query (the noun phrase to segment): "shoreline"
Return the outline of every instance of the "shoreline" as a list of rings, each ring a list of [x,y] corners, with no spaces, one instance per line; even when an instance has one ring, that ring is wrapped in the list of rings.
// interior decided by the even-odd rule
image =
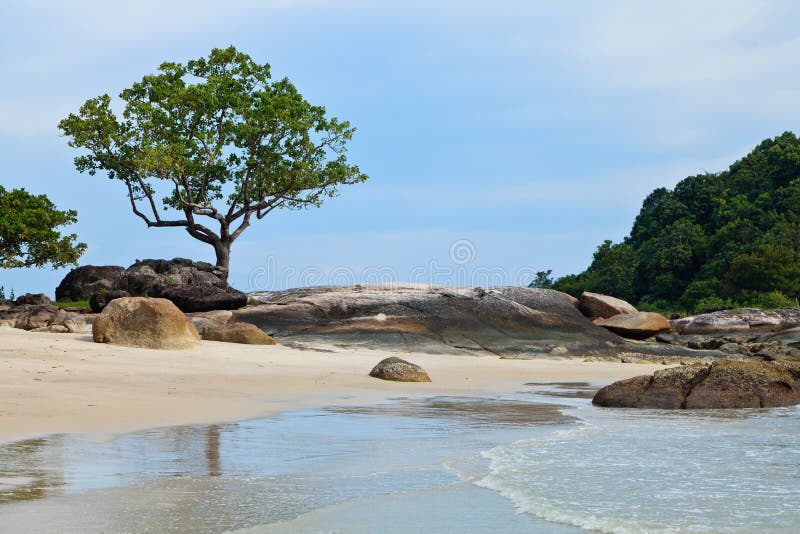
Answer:
[[[327,347],[325,352],[280,346],[243,345],[205,341],[197,348],[179,351],[143,349],[94,343],[89,335],[38,333],[0,327],[0,444],[49,434],[76,433],[97,437],[159,427],[241,421],[269,417],[282,413],[339,404],[371,404],[399,396],[477,396],[512,391],[530,382],[588,382],[600,385],[665,368],[657,364],[626,364],[614,362],[585,362],[575,359],[502,360],[498,357],[425,354],[379,350]],[[404,383],[383,381],[367,376],[374,364],[387,356],[400,356],[422,366],[431,375],[432,383]]]

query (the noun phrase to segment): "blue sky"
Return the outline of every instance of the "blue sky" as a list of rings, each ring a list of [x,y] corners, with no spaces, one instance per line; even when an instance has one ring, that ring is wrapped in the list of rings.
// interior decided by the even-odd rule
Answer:
[[[644,197],[657,186],[671,186],[686,175],[721,170],[765,138],[796,128],[800,115],[800,7],[790,2],[507,2],[329,1],[55,2],[6,0],[0,6],[3,83],[0,87],[0,185],[47,193],[60,207],[77,209],[80,222],[71,228],[90,246],[80,263],[129,265],[138,258],[180,257],[213,260],[212,249],[176,229],[148,229],[130,211],[120,183],[75,172],[72,161],[76,153],[59,134],[55,124],[89,98],[106,92],[114,96],[165,60],[184,61],[232,44],[272,67],[274,76],[288,76],[308,100],[358,127],[349,155],[371,178],[314,211],[273,213],[247,231],[232,248],[231,283],[244,290],[327,282],[370,281],[376,277],[444,283],[521,282],[538,270],[551,269],[559,275],[583,270],[600,241],[625,237]],[[51,293],[66,270],[0,270],[0,285],[17,290]]]

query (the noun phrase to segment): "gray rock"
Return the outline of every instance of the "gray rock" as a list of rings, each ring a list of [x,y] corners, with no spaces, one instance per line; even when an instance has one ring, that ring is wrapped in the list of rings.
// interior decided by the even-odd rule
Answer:
[[[735,310],[725,310],[683,318],[671,321],[672,328],[680,334],[719,334],[749,331],[776,331],[800,326],[800,308],[786,308],[778,310],[763,310],[747,308]]]
[[[32,305],[47,305],[52,304],[50,300],[45,294],[41,293],[35,294],[27,293],[20,296],[14,301],[14,304],[19,305],[23,304]]]
[[[618,347],[625,343],[619,337],[594,325],[576,309],[571,298],[560,292],[545,289],[510,287],[487,289],[473,287],[455,288],[405,284],[379,286],[321,287],[250,294],[251,299],[256,299],[262,303],[232,312],[234,320],[254,324],[283,342],[318,343],[434,353],[489,353],[510,357],[546,357],[553,348],[562,347],[574,355],[616,357]]]
[[[71,302],[89,299],[95,292],[111,290],[125,270],[122,266],[82,266],[70,271],[55,290],[56,300],[60,302]]]

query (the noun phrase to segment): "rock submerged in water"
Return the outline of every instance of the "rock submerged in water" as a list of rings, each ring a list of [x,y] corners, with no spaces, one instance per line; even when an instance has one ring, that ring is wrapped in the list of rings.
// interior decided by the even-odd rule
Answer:
[[[190,348],[199,344],[201,338],[194,326],[188,321],[183,313],[169,300],[157,298],[129,297],[112,300],[96,318],[92,330],[94,341],[98,343],[108,343],[136,347],[159,349],[181,349]]]
[[[653,376],[640,376],[616,382],[599,390],[592,401],[596,405],[606,407],[668,409],[766,408],[800,404],[800,364],[783,362],[717,360],[709,365],[684,366],[656,371]]]
[[[370,371],[369,376],[385,380],[407,382],[432,382],[424,369],[417,365],[404,360],[398,357],[390,357],[381,361]]]

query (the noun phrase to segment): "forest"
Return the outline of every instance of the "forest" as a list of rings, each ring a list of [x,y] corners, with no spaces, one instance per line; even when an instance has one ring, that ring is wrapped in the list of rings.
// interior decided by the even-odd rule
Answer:
[[[613,295],[636,304],[643,310],[699,312],[730,307],[751,306],[765,308],[796,306],[800,287],[800,139],[790,131],[771,139],[766,139],[747,155],[734,163],[725,171],[686,177],[672,189],[658,188],[647,196],[628,236],[618,243],[607,240],[599,245],[588,268],[579,274],[568,275],[553,281],[540,273],[533,285],[553,288],[574,295],[589,291]]]

